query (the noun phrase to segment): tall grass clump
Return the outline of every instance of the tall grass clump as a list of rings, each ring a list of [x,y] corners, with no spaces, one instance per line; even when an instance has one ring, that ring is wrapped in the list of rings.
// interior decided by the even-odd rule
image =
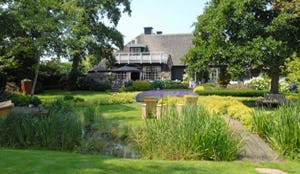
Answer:
[[[152,119],[147,119],[145,125],[137,130],[135,132],[133,139],[138,150],[142,158],[149,159],[159,159],[182,160],[232,160],[236,159],[238,148],[239,140],[234,139],[231,132],[222,117],[213,115],[207,112],[202,107],[195,105],[184,107],[183,111],[179,116],[175,107],[169,106],[166,112],[162,111],[162,116],[160,120]]]
[[[271,146],[283,155],[292,159],[300,159],[300,107],[299,103],[292,103],[294,104],[286,105],[282,106],[277,109],[273,111],[263,111],[265,110],[255,112],[252,122],[252,129],[267,140]]]
[[[47,113],[41,114],[42,113],[19,112],[12,112],[8,115],[6,120],[2,120],[0,124],[0,146],[12,147],[29,148],[41,148],[57,150],[72,150],[80,144],[82,133],[82,124],[78,116],[70,105],[65,104],[62,100],[58,100],[52,104]]]

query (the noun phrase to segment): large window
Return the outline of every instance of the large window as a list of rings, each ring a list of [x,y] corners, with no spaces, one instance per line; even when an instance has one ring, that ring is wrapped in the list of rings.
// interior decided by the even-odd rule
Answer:
[[[161,67],[159,66],[147,66],[143,68],[143,79],[146,80],[153,80],[160,79]]]
[[[216,81],[218,76],[218,69],[217,68],[213,68],[211,69],[210,80],[212,81]]]
[[[128,79],[127,78],[127,73],[125,72],[121,72],[117,73],[117,79],[124,80]]]

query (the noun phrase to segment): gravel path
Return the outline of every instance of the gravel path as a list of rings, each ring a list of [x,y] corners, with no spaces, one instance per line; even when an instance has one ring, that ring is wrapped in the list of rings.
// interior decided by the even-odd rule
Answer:
[[[267,161],[265,162],[272,161],[279,161],[281,160],[278,154],[271,149],[268,144],[257,135],[248,131],[248,130],[244,128],[242,124],[240,122],[229,117],[225,117],[227,122],[229,126],[233,131],[235,135],[241,137],[242,139],[241,149],[240,156],[242,158],[247,158],[253,161]]]

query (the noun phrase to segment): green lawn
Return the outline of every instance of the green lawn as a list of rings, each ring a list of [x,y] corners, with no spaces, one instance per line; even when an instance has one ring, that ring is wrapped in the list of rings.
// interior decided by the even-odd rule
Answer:
[[[4,149],[0,149],[0,173],[35,173],[39,174],[48,173],[85,173],[89,174],[96,173],[150,173],[172,173],[176,174],[183,173],[220,173],[224,174],[245,173],[255,173],[255,167],[280,169],[289,173],[300,173],[300,162],[294,161],[287,161],[279,163],[269,163],[245,161],[223,162],[201,161],[168,161],[146,160],[139,160],[123,159],[103,156],[101,155],[86,155],[69,152],[46,151],[34,150],[26,150]],[[142,124],[145,121],[141,119],[141,103],[132,103],[128,104],[99,105],[99,112],[108,120],[110,120],[116,123],[134,125]],[[99,98],[104,99],[110,96],[110,93],[85,91],[74,91],[72,92],[55,90],[37,95],[44,102],[50,102],[67,95],[83,98],[86,101],[80,104],[75,107],[79,110],[90,104],[95,104]],[[242,98],[239,100],[253,103],[254,98]]]
[[[53,90],[48,90],[43,93],[36,95],[37,96],[41,99],[43,103],[48,103],[54,101],[55,99],[62,98],[65,96],[70,96],[83,98],[86,101],[91,102],[95,102],[101,98],[104,98],[109,97],[110,93],[105,92],[91,91],[71,91]]]
[[[101,113],[102,113],[105,118],[114,122],[124,123],[136,125],[136,124],[140,124],[144,121],[143,120],[141,116],[141,104],[139,103],[134,103],[130,104],[126,104],[106,105],[101,105],[100,108]]]
[[[239,173],[248,174],[256,173],[254,168],[261,167],[266,167],[280,169],[291,174],[296,173],[300,173],[300,163],[296,162],[268,163],[254,163],[247,161],[221,162],[201,161],[158,161],[122,159],[108,157],[97,155],[85,155],[72,153],[51,151],[27,150],[0,149],[0,173],[11,174],[19,173],[20,174],[30,173],[41,174],[47,173],[64,174],[95,174],[93,173],[104,174],[108,173],[110,174],[119,173],[126,174],[139,173],[143,174],[164,173],[176,174],[183,173],[194,174],[192,173],[219,174],[241,174]]]

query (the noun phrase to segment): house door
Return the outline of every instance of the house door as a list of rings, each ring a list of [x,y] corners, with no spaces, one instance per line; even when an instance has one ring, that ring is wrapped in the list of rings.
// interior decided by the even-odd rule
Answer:
[[[136,80],[140,80],[140,73],[138,72],[131,72],[131,80],[135,80],[134,81]]]

